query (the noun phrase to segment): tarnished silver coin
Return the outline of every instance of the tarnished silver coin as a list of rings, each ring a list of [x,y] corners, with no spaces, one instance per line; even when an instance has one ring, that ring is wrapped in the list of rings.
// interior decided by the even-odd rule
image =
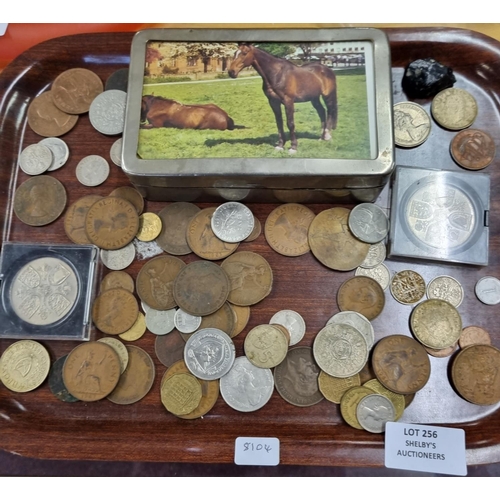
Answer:
[[[305,334],[306,330],[306,325],[304,320],[300,314],[292,310],[282,310],[273,315],[268,324],[278,324],[284,326],[288,331],[290,335],[290,341],[289,345],[292,346],[301,341]]]
[[[38,175],[47,171],[51,165],[53,158],[52,152],[47,146],[40,144],[33,144],[26,147],[21,153],[19,159],[19,165],[21,169],[24,172],[29,175]]]
[[[274,387],[274,378],[271,370],[266,368],[260,368],[252,364],[245,355],[235,359],[234,363],[229,372],[220,379],[220,393],[226,403],[232,408],[241,412],[250,412],[255,411],[263,407],[270,399],[272,395]]]
[[[186,342],[184,353],[184,360],[191,373],[200,379],[205,380],[215,380],[219,379],[228,373],[234,363],[235,357],[235,347],[233,342],[229,336],[221,330],[214,328],[204,328],[193,334]]]
[[[388,422],[394,422],[396,419],[396,411],[392,402],[386,397],[380,394],[369,394],[359,401],[356,411],[356,416],[359,423],[365,430],[374,433],[381,433],[385,431],[385,424]]]
[[[430,117],[423,107],[413,102],[400,102],[395,104],[393,109],[394,117],[394,138],[396,146],[405,147],[414,147],[423,143],[429,136],[431,129],[431,121]]]
[[[116,135],[122,133],[124,129],[126,104],[127,93],[120,90],[107,90],[98,95],[91,103],[89,111],[89,118],[92,125],[99,132],[106,135]]]
[[[141,301],[141,307],[144,312],[145,313],[146,313],[153,308],[151,308],[151,307],[147,305],[144,301]]]
[[[122,248],[117,250],[108,250],[100,249],[100,256],[103,263],[108,269],[115,270],[122,270],[128,267],[132,263],[136,256],[136,252],[134,244],[132,242]]]
[[[146,326],[148,330],[152,333],[156,335],[165,335],[171,332],[175,328],[174,320],[176,312],[175,308],[167,310],[162,311],[150,308],[145,312]]]
[[[65,165],[69,157],[69,150],[68,146],[65,141],[59,138],[55,137],[49,137],[40,141],[39,143],[47,147],[51,150],[53,157],[52,163],[48,169],[48,171],[53,171],[58,169]]]
[[[366,317],[359,313],[354,311],[342,311],[334,315],[328,320],[327,324],[346,324],[352,326],[362,334],[366,341],[369,349],[373,348],[374,342],[374,330],[372,324]]]
[[[118,138],[112,145],[110,149],[110,157],[113,163],[117,166],[121,167],[122,145],[122,138]]]
[[[430,281],[427,287],[426,294],[429,299],[440,299],[448,302],[455,307],[459,307],[463,300],[464,296],[464,290],[460,283],[456,279],[449,276],[439,276]]]
[[[109,163],[102,157],[98,155],[89,155],[80,160],[76,168],[76,176],[79,182],[85,186],[92,187],[102,184],[108,177],[110,172]]]
[[[196,331],[200,327],[202,320],[202,316],[195,316],[188,313],[179,308],[176,312],[174,319],[174,324],[178,331],[182,333],[192,333]]]
[[[215,235],[221,240],[230,243],[235,243],[240,242],[247,238],[251,234],[254,227],[254,216],[250,209],[241,203],[234,201],[230,201],[219,206],[215,211],[211,220],[211,227]]]
[[[70,313],[79,295],[78,279],[74,271],[67,263],[60,259],[52,257],[41,257],[25,264],[17,273],[12,282],[9,293],[9,300],[14,311],[19,318],[28,323],[39,326],[48,325],[59,321]]]
[[[355,272],[355,276],[367,276],[373,279],[379,283],[384,290],[388,288],[390,281],[390,271],[385,264],[380,264],[372,268],[358,267]]]
[[[386,257],[386,244],[382,241],[375,244],[370,245],[369,251],[367,256],[363,262],[359,267],[368,268],[373,268],[383,263]]]
[[[475,292],[478,299],[483,303],[487,305],[495,305],[500,303],[500,281],[498,278],[491,276],[485,276],[478,281],[475,286]]]
[[[360,240],[367,243],[377,243],[381,241],[387,236],[389,229],[389,221],[383,209],[372,203],[361,203],[353,208],[349,215],[348,222],[349,228],[354,235]]]

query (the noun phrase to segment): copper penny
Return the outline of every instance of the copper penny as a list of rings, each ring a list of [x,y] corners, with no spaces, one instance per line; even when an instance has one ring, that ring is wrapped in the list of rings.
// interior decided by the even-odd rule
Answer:
[[[453,383],[458,393],[468,401],[475,404],[482,405],[491,405],[500,402],[500,350],[492,346],[478,344],[469,346],[459,352],[453,361],[451,373]]]
[[[33,131],[37,134],[44,137],[59,137],[70,131],[76,124],[78,120],[78,115],[74,115],[68,114],[62,111],[54,105],[53,99],[51,90],[41,94],[34,99],[29,106],[27,116],[28,120],[28,124]]]
[[[184,353],[185,341],[181,335],[177,330],[173,330],[169,335],[155,335],[155,352],[159,360],[164,366],[168,367],[172,366],[176,362],[184,359]]]
[[[325,210],[316,215],[309,228],[308,239],[311,250],[314,255],[321,263],[327,267],[335,270],[344,271],[352,270],[361,265],[367,256],[370,248],[370,244],[361,241],[354,237],[349,228],[348,221],[350,210],[340,207]]]
[[[232,304],[229,305],[235,314],[236,320],[235,325],[230,335],[231,338],[233,338],[239,334],[244,330],[247,325],[249,321],[251,312],[251,308],[247,306],[239,306]]]
[[[129,358],[127,366],[114,390],[107,397],[108,400],[116,404],[125,405],[132,404],[140,400],[146,396],[150,390],[153,384],[155,376],[155,368],[154,363],[149,354],[137,346],[127,345],[126,347],[128,352]]]
[[[469,170],[479,170],[484,168],[491,164],[495,156],[496,150],[494,141],[492,137],[484,131],[476,129],[468,129],[460,132],[455,136],[451,142],[450,149],[452,157],[460,166]]]
[[[92,309],[92,318],[97,328],[102,332],[111,335],[118,335],[123,333],[130,329],[136,321],[139,313],[139,309],[137,301],[133,294],[123,289],[115,288],[104,292],[95,299]]]
[[[219,266],[212,262],[199,260],[191,263],[187,265],[180,271],[175,280],[174,284],[173,293],[175,301],[179,307],[188,313],[197,316],[206,316],[213,313],[222,307],[227,300],[230,290],[230,281],[225,271]]]
[[[103,279],[100,286],[100,292],[102,293],[108,290],[116,288],[121,288],[133,293],[135,288],[134,281],[132,277],[127,273],[123,271],[112,271],[107,274]]]
[[[152,259],[145,264],[140,271],[137,277],[136,283],[137,293],[142,301],[151,308],[163,311],[173,309],[177,304],[173,292],[174,282],[179,273],[186,265],[181,259],[172,256],[162,255]]]
[[[251,242],[257,239],[260,235],[262,231],[262,227],[260,221],[254,215],[254,226],[252,231],[250,235],[244,240],[243,241],[247,242]]]
[[[476,326],[468,326],[462,330],[462,333],[458,341],[459,344],[462,349],[470,345],[479,344],[491,344],[491,338],[489,333],[484,329],[480,327]]]
[[[280,206],[273,210],[267,218],[264,229],[267,242],[274,250],[282,255],[293,257],[302,255],[310,251],[308,239],[308,233],[309,227],[315,216],[314,212],[305,206],[293,203],[289,203]]]
[[[197,206],[191,203],[183,202],[177,202],[169,205],[161,210],[158,215],[162,222],[162,228],[160,233],[156,240],[158,244],[163,250],[172,255],[186,255],[192,252],[187,242],[186,235],[187,228],[190,221],[200,210]]]
[[[202,209],[191,219],[187,228],[186,238],[189,246],[194,253],[203,259],[212,260],[218,260],[223,259],[235,252],[240,243],[227,243],[217,238],[211,227],[211,219],[216,209],[215,207]]]
[[[121,198],[113,197],[105,197],[93,204],[88,211],[85,226],[86,234],[91,242],[100,248],[107,250],[116,250],[124,247],[132,241],[137,233],[139,226],[139,217],[135,208],[131,203]]]
[[[88,211],[93,204],[103,198],[102,196],[96,195],[88,195],[79,199],[70,206],[67,210],[64,219],[64,229],[66,234],[70,240],[77,244],[91,244],[91,243],[87,236],[85,229],[85,222]]]
[[[113,190],[108,196],[121,198],[130,202],[136,208],[138,215],[142,214],[144,207],[144,199],[141,194],[138,190],[132,187],[127,186],[123,186]]]
[[[253,305],[261,301],[271,293],[273,281],[273,274],[270,266],[266,259],[257,253],[245,251],[235,253],[227,258],[222,262],[221,267],[228,275],[230,282],[230,292],[228,297],[228,301],[233,304],[241,306],[248,306]]]
[[[80,114],[88,112],[91,104],[95,97],[103,92],[104,88],[103,84],[98,75],[91,71],[83,68],[74,68],[63,72],[55,79],[51,87],[53,102],[60,110],[70,114]]]
[[[66,206],[67,198],[66,190],[61,182],[51,176],[45,175],[41,175],[31,178],[24,182],[17,188],[14,198],[14,211],[17,217],[23,222],[31,226],[43,226],[49,224],[57,219],[62,213]]]
[[[236,317],[234,312],[231,306],[227,301],[217,311],[209,315],[203,317],[199,329],[212,328],[216,328],[221,330],[232,338],[233,337],[232,333],[235,327]]]
[[[433,349],[426,346],[423,346],[427,353],[432,356],[438,358],[443,358],[451,356],[456,350],[458,346],[458,341],[451,346],[441,349]]]
[[[404,335],[390,335],[380,340],[375,346],[372,356],[372,363],[377,379],[388,389],[398,394],[407,394],[414,393],[422,389],[429,379],[431,368],[429,358],[425,350],[422,345],[412,338]]]
[[[385,295],[383,290],[379,283],[371,278],[363,276],[356,276],[345,281],[340,287],[337,294],[337,303],[341,311],[354,311],[360,313],[369,320],[376,318],[382,311],[385,305]]]
[[[95,401],[102,399],[109,395],[117,385],[120,378],[120,360],[118,355],[109,345],[99,342],[89,342],[78,345],[70,352],[63,366],[63,381],[69,393],[80,400],[88,402]]]
[[[403,304],[412,304],[421,300],[424,296],[426,292],[426,285],[424,280],[421,275],[414,271],[410,270],[404,270],[396,273],[393,277],[390,283],[390,291],[394,298],[399,302]]]

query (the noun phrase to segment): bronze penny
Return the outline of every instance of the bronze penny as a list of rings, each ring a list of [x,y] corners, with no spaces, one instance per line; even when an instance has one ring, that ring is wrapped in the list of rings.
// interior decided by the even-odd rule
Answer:
[[[337,300],[340,311],[354,311],[360,313],[369,320],[376,318],[382,311],[385,305],[385,295],[383,290],[379,283],[370,277],[358,276],[349,279],[342,284],[339,289],[337,295]]]
[[[288,203],[280,206],[273,210],[267,218],[264,229],[267,242],[275,251],[285,256],[293,257],[302,255],[310,251],[308,239],[308,233],[309,227],[315,216],[314,212],[305,206],[294,203]]]
[[[228,275],[230,282],[230,292],[228,297],[228,301],[233,304],[241,306],[248,306],[253,305],[261,301],[271,293],[273,281],[273,274],[270,266],[266,259],[257,253],[245,251],[235,253],[227,258],[222,262],[221,267]]]
[[[216,236],[211,227],[211,219],[216,209],[215,207],[210,207],[199,211],[190,221],[187,228],[186,237],[189,246],[194,253],[200,257],[207,260],[218,260],[223,259],[235,252],[240,243],[228,243],[221,240]]]
[[[260,221],[254,215],[254,227],[250,235],[244,240],[243,241],[247,242],[251,242],[257,239],[260,235],[262,231],[262,227]]]
[[[73,68],[62,73],[55,79],[51,87],[53,102],[60,110],[70,114],[80,114],[88,112],[91,104],[95,97],[103,92],[104,88],[103,84],[98,75],[91,71],[83,68]]]
[[[63,366],[63,381],[70,394],[82,401],[90,402],[102,399],[109,395],[117,385],[120,378],[120,361],[117,353],[109,345],[99,342],[88,342],[79,345],[70,352]]]
[[[217,311],[209,315],[203,317],[199,330],[207,328],[216,328],[221,330],[232,338],[233,337],[232,333],[234,329],[235,325],[236,317],[234,312],[231,306],[227,301]]]
[[[432,349],[426,346],[423,346],[427,353],[432,356],[438,358],[443,358],[451,356],[456,350],[458,346],[458,342],[457,342],[452,345],[452,346],[441,349]]]
[[[475,344],[467,347],[459,352],[453,361],[451,373],[453,383],[459,394],[469,402],[480,405],[492,405],[500,401],[500,350],[490,345]]]
[[[250,318],[251,308],[247,306],[239,306],[232,304],[229,305],[235,314],[236,321],[233,329],[230,335],[231,338],[233,338],[240,334],[245,328],[248,323]]]
[[[168,367],[172,366],[176,362],[184,359],[184,353],[185,341],[179,332],[174,329],[169,335],[156,335],[155,344],[155,352],[159,360],[164,366]]]
[[[136,189],[128,186],[123,186],[118,188],[117,188],[110,193],[109,196],[121,198],[126,200],[130,202],[136,209],[138,216],[142,214],[144,207],[144,199],[140,192]]]
[[[116,288],[121,288],[133,293],[135,288],[134,281],[132,277],[127,273],[123,271],[112,271],[105,276],[102,281],[100,287],[100,292],[102,293],[108,290]]]
[[[188,225],[190,221],[200,210],[197,206],[191,203],[183,202],[177,202],[169,205],[161,210],[158,215],[162,222],[162,228],[160,233],[156,240],[158,244],[163,250],[172,255],[186,255],[192,252],[187,242],[186,235]]]
[[[460,166],[469,170],[479,170],[484,168],[491,164],[495,156],[496,150],[494,141],[492,137],[484,131],[476,129],[468,129],[460,132],[455,136],[451,142],[450,149],[452,157]]]
[[[111,335],[118,335],[123,333],[130,329],[136,321],[139,313],[139,309],[137,301],[133,294],[123,289],[117,288],[106,291],[95,299],[92,309],[92,319],[97,328],[102,332]]]
[[[186,265],[178,274],[174,282],[173,293],[176,304],[186,312],[194,316],[206,316],[213,313],[222,307],[226,301],[228,297],[230,289],[230,283],[229,278],[224,270],[215,263],[207,261],[199,260]]]
[[[132,404],[140,400],[146,396],[150,390],[153,384],[155,376],[155,368],[154,363],[149,354],[139,347],[127,345],[127,349],[129,358],[127,366],[114,390],[107,397],[108,400],[116,404],[125,405]]]
[[[390,335],[380,340],[376,345],[373,351],[372,358],[372,363],[377,379],[388,389],[398,394],[409,394],[414,393],[422,389],[426,384],[430,376],[431,367],[428,355],[422,345],[412,338],[404,335]]]
[[[294,347],[289,350],[285,359],[275,368],[274,373],[275,385],[276,389],[284,400],[296,406],[305,407],[315,405],[324,399],[323,394],[319,391],[318,378],[321,370],[314,360],[311,347]]]
[[[375,373],[374,373],[370,359],[368,361],[363,368],[359,373],[360,379],[360,383],[363,384],[372,379],[376,378]]]
[[[102,196],[96,195],[88,195],[79,199],[70,206],[66,212],[64,219],[64,229],[66,234],[70,240],[77,244],[89,244],[91,243],[87,236],[85,229],[85,222],[88,211],[93,204],[103,198]]]
[[[41,94],[34,99],[29,106],[27,116],[28,120],[28,124],[33,131],[37,134],[44,137],[59,137],[70,131],[76,124],[78,120],[78,115],[74,115],[68,114],[62,111],[54,105],[53,99],[51,90]]]
[[[14,201],[14,211],[17,217],[23,222],[31,226],[43,226],[49,224],[57,219],[62,213],[66,205],[67,199],[66,190],[60,181],[48,175],[40,175],[31,178],[21,184],[15,192]]]
[[[324,265],[329,268],[340,271],[345,271],[352,270],[361,265],[367,256],[370,248],[370,244],[358,240],[351,232],[348,225],[350,210],[340,207],[325,210],[316,215],[309,228],[308,239],[311,250],[315,257]]]
[[[55,397],[64,402],[75,402],[79,401],[77,398],[70,394],[63,381],[63,375],[62,373],[64,364],[68,355],[64,355],[53,363],[50,369],[48,380],[50,390]]]
[[[484,329],[480,327],[476,326],[468,326],[462,330],[462,333],[458,341],[460,346],[462,349],[470,345],[479,344],[491,344],[491,338],[488,332]]]
[[[151,308],[158,310],[166,310],[173,309],[177,304],[173,292],[174,282],[179,273],[186,265],[181,259],[171,256],[164,255],[153,258],[143,266],[138,275],[136,281],[137,293],[142,301]]]
[[[85,227],[86,233],[91,243],[105,250],[116,250],[124,247],[132,241],[137,233],[139,226],[139,217],[133,205],[129,202],[121,198],[113,197],[105,197],[93,204],[87,212]]]

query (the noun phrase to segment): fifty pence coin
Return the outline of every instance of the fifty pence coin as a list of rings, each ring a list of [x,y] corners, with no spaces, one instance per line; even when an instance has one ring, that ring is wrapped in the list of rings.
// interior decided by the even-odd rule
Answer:
[[[389,221],[383,209],[372,203],[361,203],[353,208],[350,213],[348,221],[351,232],[362,241],[373,244],[382,241],[387,236],[389,229]]]
[[[214,233],[220,240],[230,243],[240,242],[247,238],[252,233],[254,226],[254,217],[250,209],[239,202],[231,201],[218,206],[211,219],[211,226]]]
[[[108,250],[100,249],[100,255],[101,259],[104,265],[109,269],[117,271],[122,270],[126,268],[134,261],[136,254],[134,243],[130,243],[124,247],[117,250]]]
[[[478,299],[483,303],[487,305],[495,305],[500,303],[500,281],[498,278],[491,276],[486,276],[477,281],[475,288],[475,293]]]
[[[47,146],[39,144],[33,144],[26,147],[21,153],[19,160],[19,165],[21,169],[24,172],[29,175],[38,175],[43,173],[48,170],[52,163],[53,157],[51,150]]]
[[[92,187],[100,185],[108,178],[110,170],[108,162],[102,157],[98,155],[89,155],[80,160],[76,168],[76,176],[79,182],[85,186]]]
[[[65,141],[59,138],[55,137],[48,137],[39,142],[39,144],[46,146],[51,150],[53,157],[52,163],[48,169],[48,171],[53,171],[58,169],[65,165],[69,157],[69,149]]]
[[[290,332],[290,347],[300,342],[303,338],[306,332],[306,325],[302,316],[297,312],[290,310],[282,310],[273,315],[273,316],[269,322],[271,324],[279,324],[285,327]]]
[[[455,307],[459,307],[463,300],[464,296],[464,290],[460,283],[455,279],[449,276],[439,276],[430,281],[426,291],[428,299],[439,299],[447,301]]]
[[[174,322],[175,326],[179,332],[184,333],[192,333],[196,331],[200,327],[202,320],[202,316],[194,316],[185,312],[179,308],[176,312],[174,318]]]
[[[92,125],[99,132],[106,135],[116,135],[122,133],[124,129],[126,102],[127,93],[120,90],[107,90],[98,95],[92,102],[89,111],[89,118]]]
[[[393,111],[394,115],[394,125],[395,145],[402,147],[415,147],[423,143],[429,136],[431,129],[431,122],[430,117],[423,107],[413,102],[401,102],[394,105]]]
[[[392,402],[384,396],[379,394],[372,394],[364,397],[358,404],[356,412],[357,419],[360,425],[366,430],[373,433],[381,433],[385,431],[385,424],[388,422],[394,422],[396,414]]]

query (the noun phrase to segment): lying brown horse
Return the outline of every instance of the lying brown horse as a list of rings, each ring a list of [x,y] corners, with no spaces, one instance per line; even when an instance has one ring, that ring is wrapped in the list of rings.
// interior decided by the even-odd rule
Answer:
[[[278,130],[279,138],[276,149],[282,150],[286,141],[283,124],[281,105],[284,105],[291,143],[290,153],[296,152],[297,148],[294,119],[294,103],[310,101],[320,117],[322,130],[321,140],[331,140],[330,131],[337,127],[337,90],[335,73],[329,68],[319,63],[311,63],[297,66],[284,59],[276,57],[260,49],[249,44],[240,44],[228,71],[230,77],[235,78],[243,68],[251,66],[259,73],[263,80],[263,90],[274,113]],[[322,97],[326,110],[321,103],[320,97]]]
[[[223,109],[213,104],[195,105],[185,105],[173,100],[153,95],[146,95],[142,97],[141,114],[141,128],[149,129],[153,128],[164,127],[186,129],[202,129],[233,130],[235,127],[234,122]]]

